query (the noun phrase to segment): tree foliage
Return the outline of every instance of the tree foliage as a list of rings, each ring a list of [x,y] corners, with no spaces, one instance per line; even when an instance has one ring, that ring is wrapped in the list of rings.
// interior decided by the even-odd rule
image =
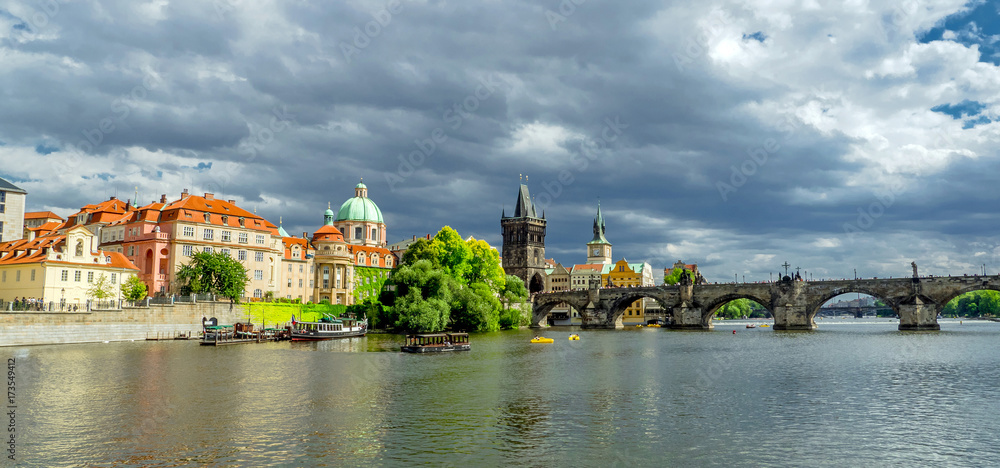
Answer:
[[[517,306],[527,300],[529,293],[523,281],[519,277],[512,275],[506,275],[505,285],[501,293],[504,304],[504,309],[501,314],[500,319],[500,324],[502,328],[515,328],[529,324],[531,318],[526,311]]]
[[[389,307],[382,319],[382,324],[394,323],[396,327],[410,331],[433,332],[448,328],[471,331],[494,331],[512,322],[515,327],[522,323],[519,315],[516,320],[503,320],[501,315],[508,310],[504,306],[509,302],[504,294],[508,279],[501,266],[498,252],[482,240],[470,239],[466,241],[451,227],[445,226],[430,241],[422,239],[411,244],[386,284],[390,287],[381,294],[379,300]],[[513,295],[521,300],[527,296],[526,290],[521,296]],[[524,290],[523,281],[514,277]]]
[[[1000,315],[1000,292],[989,290],[983,290],[966,293],[955,298],[948,302],[941,311],[941,315],[948,316],[967,317],[996,316]]]
[[[236,303],[244,294],[246,285],[249,280],[246,270],[241,263],[232,257],[221,252],[200,252],[194,254],[190,261],[178,270],[177,277],[183,291],[197,294],[204,293],[213,293],[227,298]]]
[[[111,283],[109,279],[102,272],[98,277],[96,281],[87,291],[87,295],[95,299],[101,300],[109,298],[114,295],[114,289],[115,285]]]
[[[136,276],[130,275],[122,287],[123,296],[126,300],[134,302],[142,300],[147,297],[147,286]]]
[[[767,316],[767,309],[758,303],[749,299],[744,298],[731,301],[725,304],[717,310],[716,315],[722,317],[729,319],[738,319],[745,316],[751,318],[762,318]]]
[[[670,285],[677,284],[681,279],[685,275],[689,277],[693,283],[694,277],[694,273],[686,269],[680,268],[679,267],[673,269],[670,274],[664,277],[664,283]]]

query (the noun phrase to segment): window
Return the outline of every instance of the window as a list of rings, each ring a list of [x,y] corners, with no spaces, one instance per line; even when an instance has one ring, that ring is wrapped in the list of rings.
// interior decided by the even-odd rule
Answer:
[[[355,230],[355,239],[362,239],[363,235],[363,228],[361,227],[356,227]]]
[[[243,250],[239,250],[238,253],[238,260],[241,261],[245,261],[247,258],[247,251]]]
[[[185,256],[192,256],[193,254],[193,246],[189,245],[184,245],[182,248],[182,254]]]
[[[322,276],[322,280],[323,288],[325,289],[329,288],[330,281],[330,271],[329,267],[325,266],[323,267]]]
[[[5,271],[3,271],[1,275],[0,273],[0,282],[6,282],[7,272]]]
[[[245,218],[241,217],[240,217],[238,221],[239,221],[239,225],[242,227],[245,227]]]
[[[203,250],[206,253],[211,253],[213,252],[213,248],[211,247],[204,247]]]
[[[314,280],[312,279],[310,279],[309,286],[309,288],[314,288]]]
[[[303,285],[303,279],[300,278],[298,281],[298,287],[300,287],[300,289]]]
[[[238,242],[242,244],[246,244],[248,241],[248,237],[247,233],[243,232],[240,232],[238,238]]]
[[[220,250],[222,254],[228,257],[231,256],[230,249],[226,248],[225,248],[220,249]]]
[[[74,272],[74,281],[76,282],[80,282],[82,279],[82,272],[78,270]]]
[[[231,240],[231,231],[221,231],[221,241],[226,242],[230,242]]]
[[[113,284],[117,284],[117,275],[116,273],[112,273],[111,276],[111,283]]]
[[[288,272],[291,273],[292,273],[293,269],[293,267],[290,263],[288,266]]]
[[[88,272],[87,278],[87,282],[89,283],[93,283],[94,277],[94,273],[92,272]]]
[[[300,264],[299,267],[299,273],[303,273],[304,272],[303,265]]]
[[[21,271],[19,270],[17,270],[15,276],[15,281],[18,282],[20,281]]]
[[[133,256],[134,256],[135,252],[135,247],[133,246],[129,246],[128,253],[129,251],[128,255]]]
[[[264,259],[264,253],[262,252],[255,252],[255,261],[260,262],[262,262]]]
[[[264,245],[265,241],[265,236],[261,234],[257,234],[259,235],[256,235],[256,243],[259,245]]]
[[[262,290],[260,289],[255,289],[253,294],[255,298],[262,298]]]
[[[221,220],[222,224],[227,225],[228,225],[228,216],[223,215],[222,217],[221,215]]]
[[[61,281],[65,282],[68,281],[68,270],[62,270],[61,273]]]
[[[287,283],[287,287],[292,287],[292,279],[290,278],[288,278]]]
[[[209,213],[205,213],[204,216],[204,220],[206,223],[210,223],[211,221],[211,216]]]
[[[203,239],[206,240],[213,240],[214,236],[214,230],[212,229],[204,229],[203,234]]]
[[[184,227],[183,228],[183,235],[188,237],[192,237],[195,235],[195,231],[194,227],[190,226],[186,226]]]
[[[374,240],[379,240],[378,231],[377,233],[377,228],[372,228],[371,233],[371,239]]]
[[[254,273],[254,279],[257,280],[262,280],[263,278],[263,270],[255,270]]]
[[[33,268],[31,271],[30,277],[30,281],[35,281],[35,271]]]

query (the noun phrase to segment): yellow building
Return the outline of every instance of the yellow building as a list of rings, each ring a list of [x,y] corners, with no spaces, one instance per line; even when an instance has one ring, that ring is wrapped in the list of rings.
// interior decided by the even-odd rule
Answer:
[[[0,300],[7,302],[17,299],[29,298],[45,304],[47,309],[50,303],[58,310],[60,303],[84,307],[87,300],[93,299],[88,293],[103,275],[110,286],[111,300],[121,299],[121,285],[125,283],[128,277],[136,274],[139,269],[120,253],[98,250],[97,236],[81,225],[67,230],[65,234],[52,234],[29,240],[20,240],[0,244]]]
[[[602,274],[602,286],[620,288],[650,286],[654,285],[652,277],[652,266],[647,263],[629,263],[626,259],[622,259],[612,265],[605,265]],[[645,322],[645,302],[642,298],[632,303],[625,311],[622,318],[624,324],[637,324]]]

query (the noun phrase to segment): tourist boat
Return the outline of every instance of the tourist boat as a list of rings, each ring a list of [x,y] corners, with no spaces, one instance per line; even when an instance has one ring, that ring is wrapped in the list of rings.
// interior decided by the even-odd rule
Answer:
[[[410,335],[405,338],[405,344],[401,348],[401,352],[416,353],[423,353],[459,351],[469,351],[471,348],[469,341],[469,335],[466,333],[441,333],[439,334],[424,334]]]
[[[366,335],[368,325],[367,318],[360,320],[350,317],[332,318],[324,317],[318,322],[295,322],[294,316],[290,332],[292,341],[314,341],[327,340],[337,338],[358,337],[362,337]]]
[[[536,337],[531,340],[531,343],[554,343],[554,339],[550,338],[540,337]]]
[[[580,340],[580,338],[578,334],[571,334],[568,339],[571,341],[576,341]]]

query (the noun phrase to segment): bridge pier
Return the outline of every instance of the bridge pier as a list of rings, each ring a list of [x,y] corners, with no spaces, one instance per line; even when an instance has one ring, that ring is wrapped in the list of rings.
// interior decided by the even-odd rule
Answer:
[[[774,321],[773,330],[813,330],[817,328],[814,318],[809,315],[807,306],[787,304],[786,305],[773,307]]]
[[[668,328],[675,329],[696,329],[700,330],[711,329],[714,327],[710,317],[706,325],[703,309],[700,307],[693,307],[685,304],[673,308],[673,319]]]
[[[937,317],[940,308],[937,304],[923,300],[918,296],[907,302],[899,305],[899,311],[900,321],[898,329],[902,331],[913,331],[940,330],[940,326],[937,321]]]

